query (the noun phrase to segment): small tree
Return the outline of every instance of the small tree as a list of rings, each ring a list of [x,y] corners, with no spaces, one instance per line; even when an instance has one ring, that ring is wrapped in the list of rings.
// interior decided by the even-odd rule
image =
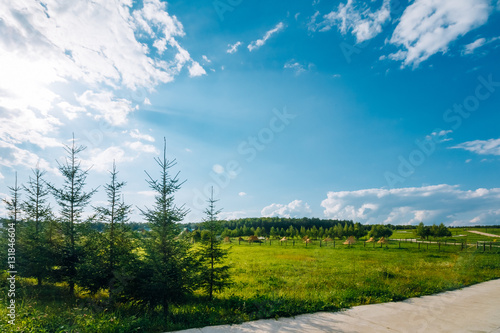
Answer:
[[[62,232],[64,236],[63,248],[61,250],[61,263],[59,272],[62,279],[69,283],[70,292],[74,294],[74,288],[77,275],[77,268],[79,259],[83,256],[83,248],[80,246],[79,241],[81,234],[81,229],[77,226],[82,221],[81,216],[85,208],[89,203],[91,198],[97,191],[95,188],[88,192],[84,191],[89,170],[82,170],[80,162],[76,156],[87,148],[84,146],[75,146],[75,140],[73,136],[72,146],[65,145],[64,148],[68,155],[63,165],[58,162],[59,170],[64,177],[64,181],[62,187],[58,188],[53,185],[48,184],[51,191],[60,207],[60,211],[62,226]]]
[[[421,221],[415,230],[416,237],[417,236],[423,239],[428,239],[428,238],[431,234],[431,228],[427,226],[425,226],[423,222],[422,223]]]
[[[169,161],[166,156],[166,140],[164,140],[163,158],[154,158],[160,169],[160,179],[155,179],[146,172],[148,185],[156,194],[153,208],[139,209],[148,223],[151,230],[145,240],[144,244],[146,255],[146,266],[141,270],[137,286],[138,296],[154,304],[162,304],[164,313],[168,312],[170,302],[180,301],[184,296],[192,290],[190,274],[191,259],[188,252],[189,244],[176,236],[181,232],[177,222],[182,221],[188,211],[182,206],[177,206],[174,201],[174,195],[184,183],[179,180],[178,173],[172,177],[168,171],[176,164],[175,160]]]
[[[108,202],[107,206],[94,207],[96,214],[95,219],[100,222],[104,222],[105,226],[103,231],[90,230],[85,242],[85,247],[95,254],[86,258],[82,265],[82,273],[79,280],[83,286],[92,292],[96,292],[101,288],[109,288],[110,299],[113,303],[118,291],[115,283],[118,275],[123,274],[123,269],[134,261],[135,257],[132,252],[133,248],[130,231],[125,225],[128,220],[128,216],[131,211],[131,205],[125,204],[121,198],[121,192],[126,182],[118,182],[118,173],[115,162],[113,162],[113,167],[110,173],[110,182],[104,186],[107,196]]]
[[[22,268],[24,276],[32,276],[36,277],[38,286],[42,284],[42,279],[50,275],[54,254],[50,245],[48,235],[49,230],[48,226],[51,222],[52,214],[50,205],[47,202],[47,197],[50,193],[43,179],[45,172],[40,170],[38,166],[32,170],[33,174],[33,179],[30,175],[28,186],[22,186],[28,198],[22,204],[23,209],[26,214],[26,220],[20,233],[22,240],[22,255],[23,261]]]
[[[208,207],[205,211],[206,216],[203,225],[208,234],[207,240],[202,238],[200,246],[197,252],[199,267],[199,286],[208,294],[210,301],[213,297],[214,291],[219,292],[230,284],[229,277],[229,266],[223,264],[224,259],[227,257],[228,251],[222,248],[222,241],[216,236],[220,230],[220,222],[216,219],[221,210],[216,210],[215,203],[219,200],[214,200],[213,195],[213,187],[212,189],[211,196],[208,200]]]

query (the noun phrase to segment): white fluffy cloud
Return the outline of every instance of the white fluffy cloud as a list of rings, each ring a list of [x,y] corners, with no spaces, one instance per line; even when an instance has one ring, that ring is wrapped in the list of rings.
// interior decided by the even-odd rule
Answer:
[[[294,217],[298,218],[303,217],[307,217],[311,216],[312,212],[309,204],[305,203],[301,200],[295,200],[287,204],[278,204],[274,203],[270,205],[263,208],[261,212],[261,216],[268,217],[277,216],[290,218]]]
[[[500,139],[491,139],[487,140],[477,140],[465,142],[452,147],[450,149],[462,149],[481,155],[495,155],[500,156]]]
[[[489,15],[493,9],[489,0],[414,0],[405,10],[389,42],[403,49],[389,55],[390,59],[402,61],[404,66],[412,65],[416,67],[431,56],[439,52],[446,53],[450,44],[457,39],[472,30],[486,23]]]
[[[415,224],[422,221],[427,224],[437,223],[454,224],[497,224],[498,220],[491,218],[498,209],[498,202],[500,198],[500,188],[470,190],[466,191],[462,190],[457,186],[443,184],[441,185],[393,189],[370,189],[354,191],[328,192],[327,197],[320,205],[325,209],[324,214],[326,218],[346,219],[373,224],[381,223],[402,224]]]
[[[155,139],[151,136],[147,134],[142,134],[138,129],[134,129],[129,132],[129,134],[130,136],[135,139],[147,141],[151,142],[155,142]]]
[[[125,99],[116,98],[112,92],[107,91],[98,93],[88,90],[80,96],[76,98],[82,106],[92,109],[99,113],[94,118],[99,119],[103,118],[112,125],[117,126],[126,124],[127,120],[127,115],[135,109],[129,100]]]
[[[84,0],[70,3],[60,0],[48,0],[43,2],[33,1],[4,1],[0,3],[0,57],[2,72],[0,79],[0,141],[9,146],[10,154],[20,154],[10,146],[32,143],[42,148],[59,146],[58,130],[82,115],[88,115],[95,119],[103,119],[111,124],[120,126],[126,123],[127,117],[135,108],[127,98],[116,96],[126,96],[139,90],[151,91],[156,85],[172,81],[184,68],[190,76],[204,75],[204,70],[178,42],[186,34],[180,21],[168,12],[166,3],[159,0],[146,0],[136,5],[130,0]],[[69,89],[75,88],[75,94],[56,88],[56,84],[62,84]],[[13,165],[4,158],[1,165]]]
[[[284,24],[280,21],[274,28],[266,32],[262,39],[258,39],[254,41],[251,42],[248,46],[249,51],[252,51],[259,48],[265,44],[268,39],[272,37],[272,35],[273,35],[281,31],[285,28]]]
[[[82,160],[82,166],[85,168],[92,168],[92,170],[99,172],[104,172],[112,169],[112,164],[114,160],[117,163],[131,161],[134,159],[129,155],[120,147],[113,146],[103,150],[96,148],[89,151],[88,154],[90,158],[86,160]]]
[[[154,145],[145,144],[139,141],[134,141],[136,142],[126,142],[125,145],[126,146],[135,151],[146,153],[157,154],[159,154],[159,152]]]
[[[384,0],[380,8],[375,11],[370,10],[365,2],[358,2],[354,0],[348,0],[346,4],[341,3],[336,10],[324,15],[322,21],[316,22],[319,12],[314,14],[309,25],[309,30],[329,31],[333,26],[337,26],[342,34],[350,32],[355,36],[358,43],[371,39],[378,35],[382,31],[382,27],[390,18],[390,0]]]

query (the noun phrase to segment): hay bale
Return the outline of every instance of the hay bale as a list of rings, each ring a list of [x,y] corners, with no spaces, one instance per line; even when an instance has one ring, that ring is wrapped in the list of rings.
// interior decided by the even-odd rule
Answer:
[[[377,243],[387,244],[388,243],[388,239],[387,241],[384,237],[381,237],[379,241]]]
[[[279,241],[282,242],[289,240],[285,237],[284,237]]]
[[[370,237],[366,242],[370,243],[371,242],[375,242],[375,239],[372,237]]]
[[[323,240],[325,242],[329,242],[334,241],[330,238],[328,237]]]
[[[258,243],[262,243],[261,239],[260,241],[259,238],[257,236],[253,235],[249,237],[248,240],[249,243],[255,242]]]
[[[306,243],[312,243],[312,241],[308,238],[303,241]]]
[[[226,236],[224,239],[224,242],[227,243],[231,243],[231,241],[230,237]]]
[[[350,236],[350,237],[346,239],[346,241],[342,244],[347,245],[351,245],[356,243],[356,241],[354,237],[352,236]]]

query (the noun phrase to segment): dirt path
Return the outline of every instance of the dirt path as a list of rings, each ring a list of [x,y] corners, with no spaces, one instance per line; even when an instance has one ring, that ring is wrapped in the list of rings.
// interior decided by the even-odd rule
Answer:
[[[238,325],[225,325],[178,331],[183,333],[256,332],[292,332],[296,333],[337,332],[347,332],[351,333],[360,332],[491,332],[500,333],[500,279],[496,279],[459,290],[451,291],[433,295],[409,299],[405,301],[359,306],[337,313],[322,312],[297,316],[293,318],[281,318],[277,320],[272,319],[249,322]]]
[[[478,231],[468,231],[468,232],[477,234],[485,236],[493,237],[498,238],[500,238],[500,235],[498,235],[487,233],[482,232]]]

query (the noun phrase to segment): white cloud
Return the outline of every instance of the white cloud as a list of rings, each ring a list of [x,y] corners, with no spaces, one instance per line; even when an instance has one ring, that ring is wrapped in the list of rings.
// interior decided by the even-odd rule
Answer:
[[[87,112],[87,111],[84,107],[78,106],[73,105],[67,102],[61,102],[56,105],[63,111],[63,112],[66,117],[71,120],[73,120],[77,118],[80,114]]]
[[[324,209],[324,215],[328,218],[346,219],[371,224],[383,223],[400,224],[416,224],[422,221],[427,224],[439,223],[452,224],[465,224],[474,223],[474,219],[488,211],[497,209],[497,203],[500,198],[500,188],[470,190],[466,191],[462,190],[457,186],[443,184],[441,185],[393,189],[370,189],[354,191],[328,192],[327,197],[321,204]],[[498,224],[497,220],[482,218],[482,224]]]
[[[194,77],[201,76],[206,74],[206,72],[202,66],[197,62],[193,62],[191,66],[189,67],[189,71],[190,77]]]
[[[92,116],[105,119],[113,124],[124,124],[128,115],[133,109],[127,100],[114,97],[121,90],[135,91],[139,89],[152,90],[157,84],[171,82],[187,65],[191,76],[201,75],[203,70],[178,43],[178,39],[185,35],[182,25],[176,17],[168,13],[166,3],[159,0],[146,0],[134,9],[130,0],[82,0],[69,6],[63,0],[48,0],[43,2],[33,1],[24,2],[4,1],[0,3],[0,62],[2,66],[2,74],[0,78],[0,141],[17,144],[31,142],[42,148],[59,145],[55,139],[59,129],[85,112],[82,106],[96,106],[87,110]],[[80,96],[85,105],[73,105],[74,95],[53,88],[58,83],[70,87],[76,85],[83,91],[88,91]],[[150,39],[156,52],[142,41]],[[55,110],[60,109],[64,116],[60,120]],[[162,53],[168,48],[168,55]]]
[[[206,55],[202,55],[203,60],[208,63],[211,63],[211,60],[209,59],[208,58]]]
[[[147,134],[142,134],[138,129],[134,129],[129,132],[129,134],[130,136],[135,139],[147,141],[151,142],[155,142],[155,139],[151,136]]]
[[[264,45],[269,38],[271,38],[272,35],[277,33],[281,31],[285,28],[284,24],[280,21],[274,28],[266,32],[262,39],[259,39],[255,41],[253,41],[247,46],[250,52],[251,51],[252,51],[259,48]]]
[[[97,119],[103,118],[112,125],[116,126],[123,125],[127,122],[127,115],[135,110],[134,109],[131,102],[125,99],[116,98],[112,92],[108,91],[96,93],[88,90],[81,95],[77,97],[78,102],[83,106],[91,108],[94,110],[99,112],[101,114],[94,116]]]
[[[403,61],[403,66],[412,65],[416,67],[431,56],[439,52],[446,53],[450,44],[457,39],[472,30],[486,23],[492,8],[489,0],[416,0],[406,8],[389,42],[403,48],[390,55],[390,59]]]
[[[133,157],[128,156],[123,149],[115,146],[113,146],[103,150],[98,148],[92,149],[88,151],[89,158],[82,160],[82,166],[85,168],[92,168],[92,170],[99,172],[105,172],[111,170],[113,161],[114,161],[118,164],[121,162],[125,162],[132,161]]]
[[[480,38],[469,44],[465,45],[464,50],[464,54],[472,54],[476,48],[478,48],[484,45],[486,41],[486,39],[484,38]]]
[[[146,97],[143,102],[143,104],[148,105],[152,105],[151,100],[150,102],[149,98]]]
[[[489,39],[483,38],[479,38],[475,40],[475,41],[469,44],[465,45],[463,52],[463,54],[473,54],[475,50],[484,46],[500,39],[500,37],[496,37],[492,38],[487,38]]]
[[[241,197],[245,196],[248,194],[245,192],[240,192],[237,194]]]
[[[284,66],[284,69],[289,69],[294,71],[295,75],[299,75],[304,72],[305,72],[311,68],[312,66],[313,68],[313,64],[309,64],[306,69],[305,66],[296,61],[292,59],[293,60],[288,61]]]
[[[343,34],[350,32],[355,36],[358,43],[368,40],[373,38],[382,32],[382,25],[390,19],[390,0],[384,0],[382,6],[377,10],[373,12],[367,7],[366,3],[360,2],[358,5],[355,0],[348,0],[346,4],[341,3],[336,10],[329,13],[323,16],[323,21],[316,23],[319,12],[314,13],[309,24],[309,30],[329,31],[334,26],[338,27],[339,31]]]
[[[311,216],[312,212],[309,204],[305,203],[301,200],[295,200],[286,205],[282,204],[278,204],[274,203],[270,205],[263,208],[260,214],[265,217],[278,216],[290,218],[293,217],[306,217]]]
[[[41,170],[45,170],[54,174],[59,175],[59,171],[48,162],[34,153],[28,150],[20,148],[13,144],[5,142],[0,140],[0,165],[8,167],[13,168],[17,166],[23,166],[27,168],[32,168],[38,164]]]
[[[243,211],[239,211],[225,212],[224,211],[219,214],[219,220],[234,220],[247,217],[247,212]]]
[[[230,44],[228,44],[229,49],[227,49],[226,53],[232,54],[236,52],[237,52],[238,48],[242,43],[239,41],[232,45]]]
[[[5,179],[4,175],[0,172],[0,179]]]
[[[500,156],[500,139],[491,139],[487,140],[477,140],[465,142],[452,147],[450,149],[462,149],[481,155],[495,155]]]
[[[126,146],[135,151],[154,154],[159,154],[159,151],[152,145],[145,144],[139,141],[134,141],[136,142],[126,142],[125,145]]]

